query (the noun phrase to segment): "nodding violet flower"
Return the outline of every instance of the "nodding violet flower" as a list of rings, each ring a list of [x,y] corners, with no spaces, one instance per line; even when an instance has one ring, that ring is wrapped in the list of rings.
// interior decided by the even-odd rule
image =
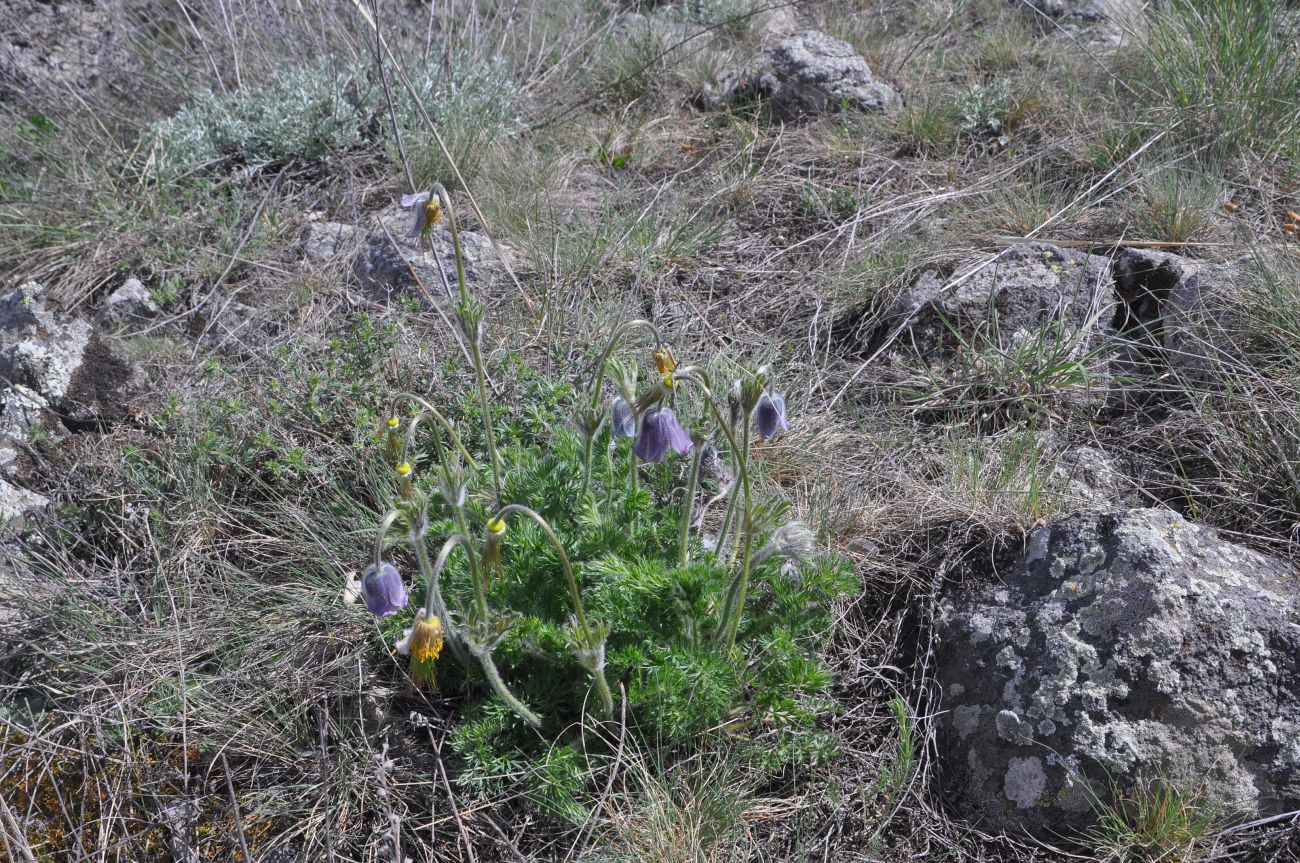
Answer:
[[[413,682],[417,685],[427,684],[436,688],[435,664],[441,653],[444,641],[442,624],[437,616],[426,616],[425,609],[420,609],[410,629],[405,630],[403,638],[395,644],[398,654],[410,656],[410,672]]]
[[[412,230],[406,235],[410,237],[417,237],[429,230],[442,218],[441,203],[439,199],[428,191],[407,195],[402,195],[401,204],[403,208],[415,207],[415,217]]]
[[[396,568],[389,563],[383,562],[377,566],[372,563],[364,571],[361,582],[362,593],[368,610],[378,616],[391,616],[407,606],[409,597]]]
[[[689,436],[679,423],[672,409],[665,407],[655,407],[647,411],[642,418],[639,433],[632,447],[634,453],[641,460],[660,464],[670,448],[680,455],[689,452],[692,448],[693,444]]]
[[[626,399],[620,396],[614,399],[610,412],[610,426],[612,434],[617,437],[632,438],[636,436],[636,419],[633,409]]]
[[[781,432],[790,429],[786,417],[786,410],[784,398],[778,394],[769,395],[765,392],[759,399],[753,413],[756,429],[761,439],[769,439],[775,437]]]

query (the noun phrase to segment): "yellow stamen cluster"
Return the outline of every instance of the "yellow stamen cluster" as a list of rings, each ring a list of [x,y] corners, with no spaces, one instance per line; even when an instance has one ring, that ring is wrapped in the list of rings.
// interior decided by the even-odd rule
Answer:
[[[394,416],[387,419],[387,426],[390,428],[397,428],[400,424],[400,418],[395,416]]]
[[[506,529],[506,524],[503,519],[497,518],[493,518],[488,521],[487,526],[488,531],[494,534],[504,533]]]
[[[403,462],[396,466],[395,470],[398,475],[404,477],[408,476],[412,471],[412,465],[408,462]]]
[[[443,215],[440,201],[435,197],[425,203],[425,231],[429,230],[442,219]]]
[[[440,620],[436,615],[427,619],[422,617],[414,623],[410,645],[410,653],[413,662],[423,663],[436,661],[439,657],[443,646],[443,631]]]
[[[436,691],[436,662],[442,651],[444,640],[442,624],[437,616],[426,618],[420,613],[413,625],[409,643],[411,680],[417,685],[427,685]]]
[[[677,367],[677,362],[670,349],[665,347],[652,353],[652,357],[658,373],[662,376],[671,374]]]

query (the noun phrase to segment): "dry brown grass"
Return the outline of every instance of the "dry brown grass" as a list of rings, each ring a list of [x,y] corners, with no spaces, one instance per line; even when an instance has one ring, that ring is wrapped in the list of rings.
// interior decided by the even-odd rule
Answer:
[[[1079,504],[1046,477],[1060,452],[1082,442],[1142,456],[1147,499],[1179,507],[1280,554],[1294,555],[1291,455],[1260,476],[1259,445],[1295,452],[1296,271],[1279,266],[1272,285],[1228,300],[1249,320],[1177,410],[1130,416],[1099,430],[1087,414],[1057,413],[1049,424],[988,431],[970,423],[929,421],[898,393],[899,362],[863,348],[883,306],[925,266],[1000,252],[999,233],[1107,244],[1168,226],[1182,199],[1149,178],[1194,156],[1166,149],[1124,109],[1112,79],[1128,74],[1124,57],[1096,59],[1065,40],[1031,42],[1017,10],[993,3],[816,4],[797,13],[863,49],[883,76],[896,76],[918,120],[835,116],[783,128],[752,112],[711,114],[694,107],[691,91],[714,69],[753,50],[753,31],[628,50],[612,44],[613,19],[568,3],[537,3],[425,16],[385,6],[385,34],[404,50],[442,54],[453,45],[510,58],[530,123],[491,143],[470,185],[498,239],[522,251],[526,305],[510,285],[491,294],[498,352],[519,351],[550,375],[573,376],[611,321],[647,313],[661,320],[682,355],[760,356],[771,362],[791,403],[794,432],[761,452],[776,482],[827,545],[853,558],[865,589],[843,609],[832,655],[840,711],[826,717],[843,750],[832,769],[761,790],[727,763],[724,747],[672,766],[616,740],[613,759],[592,758],[588,824],[560,825],[514,798],[474,798],[445,772],[448,705],[405,694],[378,670],[372,631],[335,596],[361,541],[368,482],[321,479],[356,474],[356,456],[342,427],[324,431],[291,417],[274,423],[287,445],[310,447],[320,468],[292,489],[271,480],[233,492],[187,463],[145,482],[123,450],[180,451],[172,422],[147,421],[65,447],[36,446],[45,481],[72,509],[28,540],[41,571],[60,574],[69,601],[42,610],[4,649],[0,787],[12,812],[7,840],[43,859],[164,860],[166,805],[182,799],[197,807],[194,834],[204,859],[237,859],[285,844],[319,860],[388,860],[394,847],[426,860],[1058,860],[1062,851],[974,832],[945,815],[933,735],[932,609],[939,589],[979,571],[994,549],[1015,549],[1027,527]],[[455,351],[437,314],[361,305],[326,271],[301,275],[289,244],[299,211],[327,209],[346,219],[388,202],[404,183],[377,146],[348,156],[330,172],[254,178],[233,195],[239,211],[216,221],[200,202],[163,216],[156,192],[104,172],[141,122],[107,97],[90,111],[56,102],[49,115],[89,144],[71,145],[66,189],[46,199],[4,201],[5,214],[58,225],[69,200],[94,200],[68,235],[49,242],[21,234],[0,250],[5,275],[49,280],[75,303],[102,293],[134,248],[183,246],[188,254],[149,275],[180,279],[184,298],[146,351],[162,387],[201,393],[183,409],[243,396],[260,412],[279,348],[311,367],[359,307],[399,332],[378,380],[427,386],[428,367]],[[322,55],[365,56],[369,37],[348,3],[278,17],[264,4],[202,4],[195,26],[169,21],[172,47],[155,40],[138,110],[169,110],[217,65],[227,88],[258,77],[271,64]],[[1283,168],[1246,151],[1199,169],[1241,209],[1229,215],[1208,192],[1169,236],[1209,243],[1185,252],[1221,259],[1294,241],[1278,233],[1279,213],[1296,202]],[[1017,93],[1012,147],[994,151],[964,138],[947,108],[969,83],[998,77]],[[908,704],[921,746],[914,774],[895,800],[879,791],[897,746],[893,698]],[[1295,840],[1270,824],[1216,844],[1216,859],[1285,859]],[[184,322],[207,322],[234,289],[254,307],[244,331],[191,346]],[[206,419],[182,416],[191,447]]]

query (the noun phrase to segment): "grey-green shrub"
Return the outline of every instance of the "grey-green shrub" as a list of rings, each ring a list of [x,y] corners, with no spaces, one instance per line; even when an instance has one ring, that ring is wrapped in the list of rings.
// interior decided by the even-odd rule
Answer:
[[[206,90],[172,117],[153,126],[149,133],[155,165],[164,172],[187,170],[226,158],[234,158],[251,165],[290,161],[316,162],[325,161],[333,154],[354,148],[364,142],[362,127],[374,113],[375,94],[362,72],[331,72],[320,66],[282,68],[267,83],[224,98]]]
[[[337,155],[380,140],[391,142],[391,127],[386,118],[387,103],[374,66],[363,62],[341,70],[321,64],[280,68],[266,81],[226,97],[205,91],[171,117],[156,124],[147,132],[148,153],[155,171],[172,175],[228,160],[255,167],[292,162],[307,164],[326,162]],[[439,126],[465,174],[489,141],[517,123],[517,89],[504,63],[459,53],[447,67],[435,62],[408,73],[426,111]],[[438,152],[411,96],[390,69],[395,111],[417,173],[445,178],[449,168],[444,163],[428,164],[428,155]]]

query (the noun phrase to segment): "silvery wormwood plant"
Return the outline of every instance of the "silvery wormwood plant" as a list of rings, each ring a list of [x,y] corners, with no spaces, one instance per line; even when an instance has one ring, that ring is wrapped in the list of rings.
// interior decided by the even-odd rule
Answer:
[[[452,237],[458,290],[454,313],[474,366],[475,393],[492,489],[470,489],[481,471],[454,424],[426,398],[405,392],[393,397],[383,436],[394,479],[393,505],[378,524],[372,557],[360,584],[369,610],[380,617],[397,614],[407,606],[408,593],[388,553],[394,545],[409,545],[424,584],[424,603],[395,649],[408,657],[411,683],[433,688],[444,649],[466,673],[479,672],[498,698],[528,725],[539,728],[543,717],[513,693],[495,661],[498,648],[521,620],[519,612],[490,603],[492,583],[502,577],[502,558],[510,540],[509,522],[520,519],[535,525],[550,543],[564,578],[570,609],[563,642],[592,681],[604,719],[614,718],[615,702],[607,676],[606,650],[612,627],[586,614],[581,581],[553,524],[527,501],[506,499],[507,484],[494,430],[481,346],[484,332],[483,306],[468,289],[454,211],[445,189],[436,183],[430,190],[402,198],[415,215],[411,235],[427,241],[434,225],[445,219]],[[572,422],[581,444],[579,500],[584,508],[614,515],[615,457],[618,441],[627,439],[627,477],[635,497],[642,467],[662,463],[671,455],[690,457],[673,557],[683,572],[692,564],[693,551],[728,573],[724,591],[685,614],[680,637],[693,649],[710,649],[723,659],[733,657],[755,569],[774,556],[797,562],[812,552],[813,536],[801,523],[785,521],[786,507],[757,497],[751,466],[752,440],[775,438],[788,428],[784,397],[770,388],[767,369],[748,370],[720,392],[703,366],[680,364],[652,321],[630,320],[614,328],[590,374]],[[716,537],[707,547],[699,536],[704,514],[693,512],[705,454],[714,451],[714,438],[727,451],[733,478],[714,500],[726,499]],[[648,386],[639,386],[638,367],[617,356],[627,338],[644,331],[654,340]],[[468,574],[468,594],[453,608],[444,596],[442,578],[450,560],[460,551]],[[594,481],[595,454],[602,445],[608,455],[608,479],[602,500]],[[688,433],[681,416],[701,418]],[[470,525],[475,514],[486,515],[479,530]],[[577,523],[561,525],[569,535],[585,526]],[[439,534],[430,525],[450,526]]]

